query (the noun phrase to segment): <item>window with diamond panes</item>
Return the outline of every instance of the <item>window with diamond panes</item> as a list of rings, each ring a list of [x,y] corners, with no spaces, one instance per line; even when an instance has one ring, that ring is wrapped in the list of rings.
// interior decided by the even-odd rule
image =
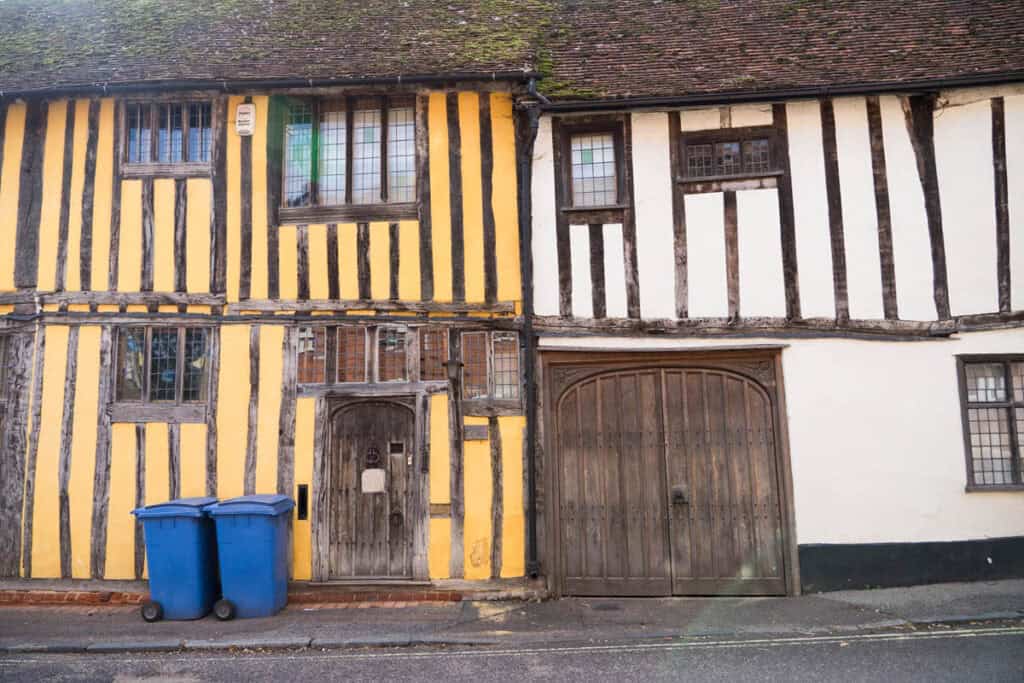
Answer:
[[[212,105],[207,102],[177,102],[173,103],[128,103],[124,109],[125,145],[124,160],[129,167],[152,163],[167,164],[189,164],[208,165],[211,157],[212,141]]]
[[[297,380],[299,384],[318,384],[326,382],[326,330],[322,327],[300,327],[298,331],[297,350]]]
[[[209,351],[209,331],[205,328],[183,327],[128,327],[117,330],[117,374],[115,386],[116,400],[120,402],[141,402],[159,404],[174,404],[204,402],[208,398]]]
[[[406,331],[394,328],[381,328],[377,330],[378,342],[378,381],[383,382],[407,381],[406,346]]]
[[[419,333],[420,371],[420,377],[422,381],[437,380],[442,381],[447,379],[447,368],[445,364],[448,359],[448,332],[444,329],[421,329]]]
[[[361,327],[339,327],[336,334],[337,356],[337,381],[341,383],[360,382],[366,382],[366,328]]]
[[[415,200],[415,109],[393,102],[383,107],[379,100],[295,99],[290,102],[285,118],[284,160],[282,201],[285,207],[323,206],[393,202],[409,203]]]
[[[771,139],[764,137],[757,137],[746,139],[729,139],[730,132],[726,129],[714,136],[703,133],[684,137],[683,172],[687,179],[712,178],[727,176],[745,176],[774,173],[779,170],[774,165],[771,150]]]
[[[1022,465],[1020,441],[1024,428],[1024,360],[1012,359],[985,359],[974,361],[964,361],[961,368],[964,391],[965,434],[968,460],[968,481],[974,488],[1022,486]]]
[[[573,206],[578,207],[607,206],[617,204],[617,173],[614,137],[612,133],[572,134],[570,142],[571,179]]]

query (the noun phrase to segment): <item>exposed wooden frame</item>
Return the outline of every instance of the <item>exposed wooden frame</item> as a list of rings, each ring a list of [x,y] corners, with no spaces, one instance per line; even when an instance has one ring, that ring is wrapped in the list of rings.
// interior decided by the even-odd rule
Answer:
[[[885,319],[898,320],[898,306],[896,289],[892,226],[882,119],[879,98],[875,96],[865,98],[871,151],[881,273],[883,305]]]
[[[997,272],[999,309],[1002,313],[1012,311],[1011,298],[1011,276],[1009,198],[1007,166],[1005,106],[1004,97],[996,97],[991,100],[993,162],[995,194],[995,206],[997,245]]]
[[[782,160],[777,152],[780,132],[776,126],[770,125],[736,127],[682,132],[677,124],[670,131],[670,141],[674,137],[672,153],[678,155],[673,170],[674,184],[683,183],[688,194],[722,191],[729,188],[730,183],[760,179],[773,178],[783,175]],[[738,143],[740,147],[741,171],[737,173],[696,176],[687,173],[687,147],[695,145],[714,145],[719,143]],[[770,169],[763,171],[753,171],[742,169],[743,143],[762,139],[768,141]],[[679,111],[672,112],[678,125],[679,119]]]
[[[835,312],[838,320],[844,321],[849,319],[849,305],[842,197],[841,193],[839,161],[836,136],[836,126],[833,100],[825,98],[819,102],[824,162],[824,172],[828,212]]]
[[[731,372],[743,375],[763,388],[771,398],[773,426],[776,434],[775,461],[778,477],[784,577],[788,595],[799,595],[799,567],[796,540],[790,453],[781,370],[781,349],[761,349],[718,351],[690,350],[646,352],[616,351],[579,351],[541,350],[538,361],[543,381],[541,413],[544,427],[540,439],[543,451],[544,471],[558,472],[554,410],[561,392],[586,378],[602,372],[612,365],[616,368],[634,369],[650,367],[727,369]],[[543,527],[547,563],[546,572],[549,590],[555,598],[564,595],[564,578],[562,571],[558,476],[544,476],[543,496],[545,501]],[[771,376],[771,381],[766,383],[765,376]]]
[[[1024,491],[1024,472],[1021,465],[1022,446],[1024,436],[1019,432],[1016,415],[1024,413],[1024,402],[1016,400],[1014,393],[1015,387],[1011,364],[1024,361],[1024,354],[960,354],[956,357],[966,473],[966,482],[965,490],[969,492]],[[968,413],[969,408],[988,408],[1006,411],[1010,442],[1011,458],[1011,484],[980,484],[976,482],[973,464]],[[997,402],[969,403],[966,370],[967,366],[976,363],[988,363],[1001,365],[1005,378],[1006,401]]]

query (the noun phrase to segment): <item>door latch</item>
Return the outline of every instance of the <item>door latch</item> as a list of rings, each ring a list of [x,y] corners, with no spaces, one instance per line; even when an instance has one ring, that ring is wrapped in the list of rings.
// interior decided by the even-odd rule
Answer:
[[[671,501],[673,505],[687,505],[691,502],[686,487],[679,486],[672,489],[671,496]]]

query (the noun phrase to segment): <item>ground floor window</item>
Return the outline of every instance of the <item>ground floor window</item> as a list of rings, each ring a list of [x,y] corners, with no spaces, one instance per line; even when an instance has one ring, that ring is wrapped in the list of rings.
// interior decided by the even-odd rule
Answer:
[[[517,334],[508,332],[497,332],[476,331],[462,333],[463,387],[463,399],[490,399],[515,401],[519,399],[519,347]]]
[[[117,361],[116,401],[121,402],[148,403],[172,405],[205,402],[207,398],[210,357],[209,346],[209,329],[200,327],[122,327],[117,330]]]
[[[1021,438],[1024,428],[1024,356],[962,356],[960,360],[961,399],[964,424],[968,488],[1023,488]]]

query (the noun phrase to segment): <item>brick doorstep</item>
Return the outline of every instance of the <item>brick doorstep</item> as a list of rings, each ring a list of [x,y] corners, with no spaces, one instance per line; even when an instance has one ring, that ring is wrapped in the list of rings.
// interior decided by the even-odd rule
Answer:
[[[24,590],[12,589],[2,589],[0,593],[0,605],[58,605],[62,604],[75,605],[130,605],[139,604],[147,598],[147,594],[116,591],[48,590],[28,589]]]

